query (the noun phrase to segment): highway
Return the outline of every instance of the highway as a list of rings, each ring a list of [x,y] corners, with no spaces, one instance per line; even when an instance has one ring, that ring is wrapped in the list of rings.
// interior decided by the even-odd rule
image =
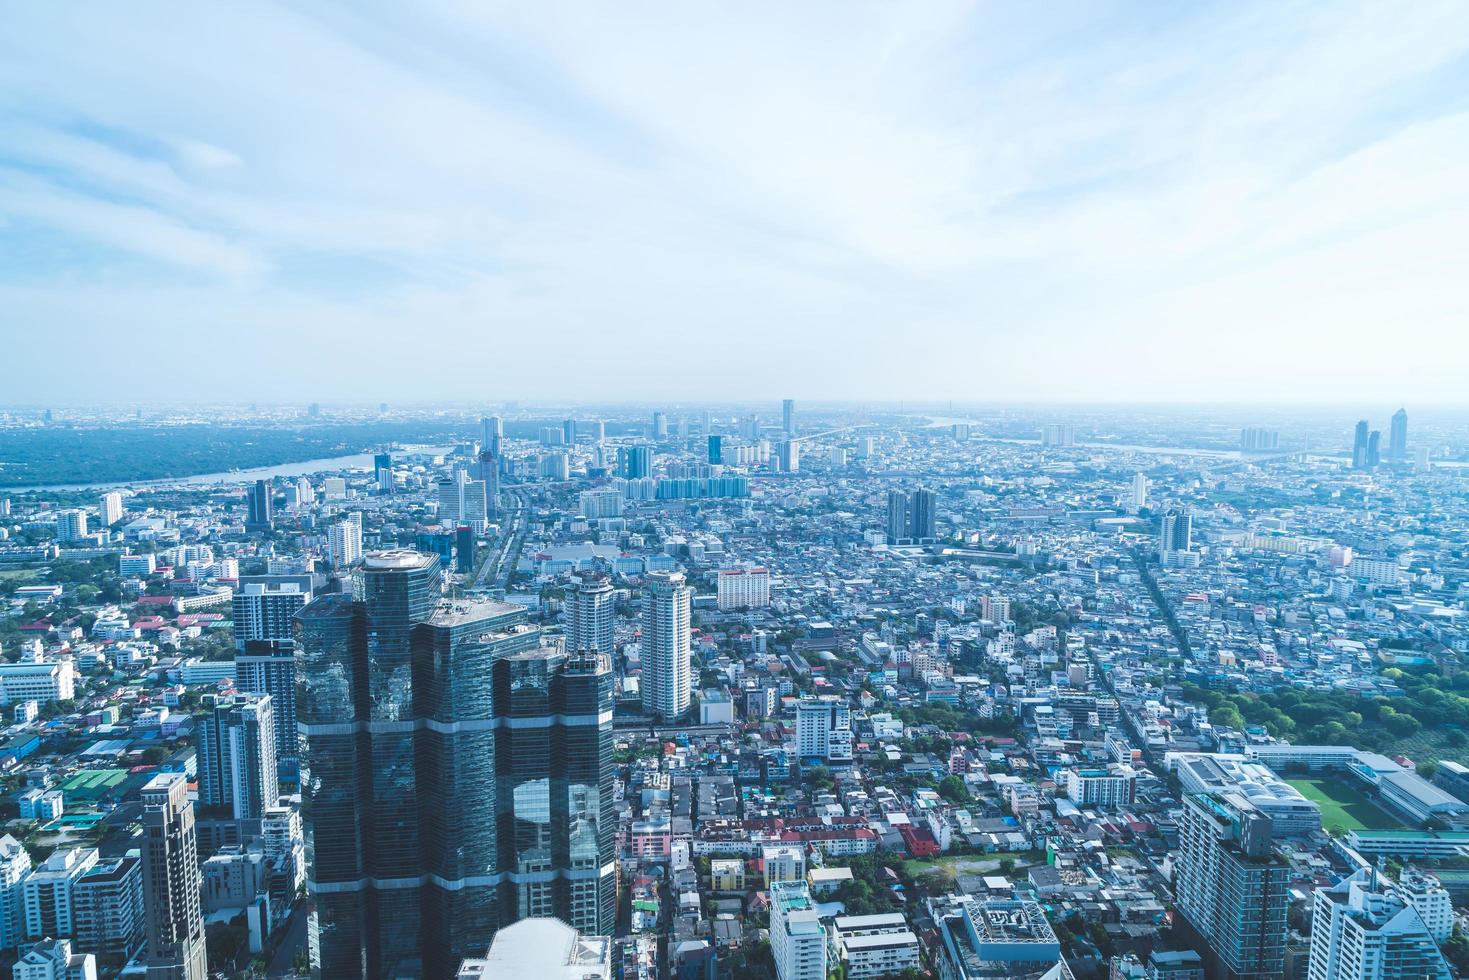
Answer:
[[[514,491],[504,490],[499,497],[509,520],[500,536],[495,553],[487,558],[479,570],[474,583],[474,589],[507,588],[524,546],[526,522],[525,514],[526,510],[525,501]]]

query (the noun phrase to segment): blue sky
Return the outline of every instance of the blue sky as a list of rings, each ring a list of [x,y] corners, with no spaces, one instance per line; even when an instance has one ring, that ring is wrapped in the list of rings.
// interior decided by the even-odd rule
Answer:
[[[900,3],[343,4],[293,4],[14,5],[0,38],[0,306],[6,401],[112,401],[150,385],[177,397],[420,401],[437,398],[754,398],[1465,402],[1469,389],[1469,9],[1456,2],[1290,4]]]

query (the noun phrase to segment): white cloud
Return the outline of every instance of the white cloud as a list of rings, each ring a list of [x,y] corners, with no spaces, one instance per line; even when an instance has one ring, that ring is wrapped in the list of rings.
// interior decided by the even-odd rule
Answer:
[[[1373,360],[1350,348],[1392,336],[1444,364],[1469,364],[1462,275],[1469,143],[1466,14],[1453,3],[1185,8],[1015,7],[966,4],[434,4],[374,9],[318,5],[172,9],[167,24],[130,9],[74,17],[40,4],[19,9],[0,45],[0,222],[0,296],[17,324],[85,342],[108,323],[151,337],[187,334],[227,355],[242,331],[291,336],[294,360],[236,372],[249,394],[375,397],[389,386],[413,395],[582,396],[1035,397],[1331,397],[1345,385],[1389,399],[1423,389],[1413,358]],[[36,261],[35,236],[61,236],[75,262]],[[1443,397],[1464,398],[1444,373]],[[328,352],[339,371],[313,369]]]

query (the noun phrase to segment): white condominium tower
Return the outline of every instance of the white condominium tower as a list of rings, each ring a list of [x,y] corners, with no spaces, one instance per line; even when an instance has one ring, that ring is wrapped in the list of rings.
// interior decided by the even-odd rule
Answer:
[[[690,708],[692,682],[690,641],[692,589],[686,585],[683,574],[675,571],[648,574],[641,651],[641,691],[644,711],[663,720],[677,719]]]
[[[1451,973],[1426,923],[1403,890],[1368,869],[1361,869],[1332,887],[1319,889],[1315,892],[1308,979],[1316,980],[1449,980]]]
[[[615,591],[606,578],[598,576],[585,578],[570,597],[567,624],[568,652],[596,651],[611,655],[614,650]]]

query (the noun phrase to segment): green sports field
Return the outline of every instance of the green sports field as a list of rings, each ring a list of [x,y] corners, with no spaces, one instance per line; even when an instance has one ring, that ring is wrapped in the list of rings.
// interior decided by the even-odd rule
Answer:
[[[1403,826],[1402,822],[1394,818],[1374,802],[1360,789],[1344,778],[1290,779],[1286,781],[1321,808],[1323,828],[1329,830],[1336,828],[1346,832],[1362,829],[1375,830],[1397,829]]]

